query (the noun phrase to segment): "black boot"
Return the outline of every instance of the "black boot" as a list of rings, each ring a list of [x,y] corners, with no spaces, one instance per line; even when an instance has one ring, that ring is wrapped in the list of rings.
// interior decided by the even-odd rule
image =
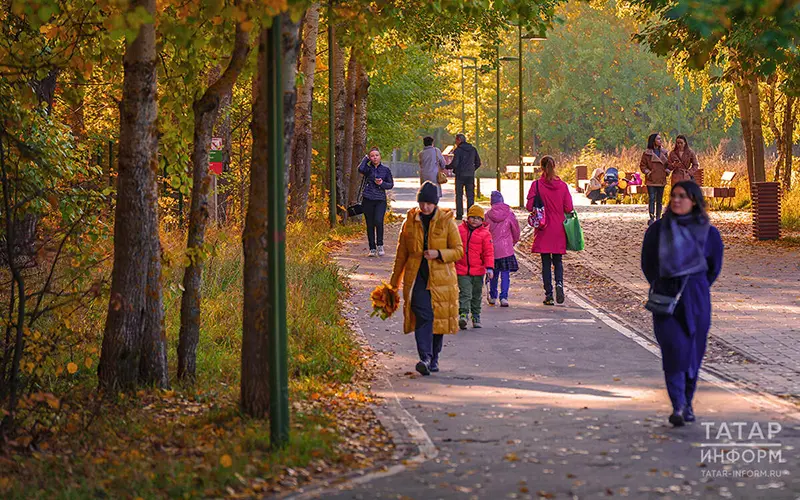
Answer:
[[[686,388],[685,392],[687,405],[684,410],[683,415],[685,422],[695,422],[696,418],[693,411],[693,398],[696,388],[697,382],[697,378],[693,379],[687,376],[686,379]]]
[[[675,427],[680,427],[685,425],[684,414],[686,408],[673,408],[673,414],[669,417],[668,421]]]
[[[439,372],[438,361],[438,356],[434,356],[429,365],[430,372],[434,373]]]
[[[417,371],[424,376],[430,375],[431,372],[430,367],[430,362],[426,360],[420,360],[416,365],[416,371]]]

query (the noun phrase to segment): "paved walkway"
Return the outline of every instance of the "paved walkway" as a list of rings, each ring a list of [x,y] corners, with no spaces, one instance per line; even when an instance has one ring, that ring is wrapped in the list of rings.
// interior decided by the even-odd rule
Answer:
[[[374,390],[389,403],[397,397],[407,413],[406,424],[419,423],[434,444],[436,456],[420,464],[413,463],[363,484],[351,484],[343,491],[325,493],[324,498],[580,498],[618,496],[637,498],[748,498],[797,499],[800,495],[799,461],[800,426],[782,410],[763,399],[742,396],[730,385],[701,382],[696,401],[699,423],[675,430],[665,422],[669,411],[659,361],[652,346],[572,295],[563,306],[546,307],[541,304],[541,286],[529,263],[512,278],[511,309],[485,307],[482,330],[470,330],[446,337],[439,374],[424,378],[415,373],[416,352],[413,336],[401,333],[401,314],[384,321],[370,317],[369,292],[379,281],[388,279],[393,258],[366,259],[366,244],[359,242],[349,245],[339,259],[344,269],[352,269],[353,299],[358,308],[354,315],[370,344],[378,351],[391,386],[379,382]],[[782,460],[724,464],[714,460],[725,451],[757,450],[756,446],[781,452]],[[412,205],[416,183],[399,180],[396,184],[394,209],[401,210]],[[744,436],[718,434],[718,429],[731,422],[746,422]],[[782,431],[770,437],[747,436],[755,424],[766,431],[771,422]],[[387,231],[387,249],[396,247],[398,224]]]
[[[712,291],[713,313],[712,338],[722,343],[733,356],[719,350],[709,365],[755,388],[778,395],[800,397],[800,251],[769,242],[757,243],[741,235],[748,227],[748,220],[734,213],[712,213],[713,222],[720,228],[725,244],[725,260],[721,276]],[[568,262],[582,265],[583,273],[598,274],[642,300],[646,297],[647,287],[640,270],[640,251],[647,220],[646,207],[633,205],[590,206],[584,196],[576,194],[575,201],[583,205],[579,209],[586,238],[586,251],[568,254]],[[641,330],[649,333],[650,317],[635,300],[625,304],[619,303],[619,290],[602,290],[603,285],[594,286],[590,277],[579,273],[577,286],[598,303],[641,326]]]

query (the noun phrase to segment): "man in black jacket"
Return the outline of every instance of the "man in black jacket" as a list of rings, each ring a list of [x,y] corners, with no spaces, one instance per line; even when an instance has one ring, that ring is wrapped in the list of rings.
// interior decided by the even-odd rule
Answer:
[[[475,172],[481,165],[481,160],[477,151],[470,143],[466,142],[466,137],[462,134],[457,134],[455,139],[456,147],[453,158],[449,168],[453,170],[455,175],[456,215],[456,220],[461,220],[464,212],[463,196],[466,189],[467,207],[471,207],[474,203],[474,192]]]

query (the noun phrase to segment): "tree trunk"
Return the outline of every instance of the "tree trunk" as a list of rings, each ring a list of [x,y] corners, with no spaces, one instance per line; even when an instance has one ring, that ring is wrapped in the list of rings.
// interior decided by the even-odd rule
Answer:
[[[268,137],[267,118],[270,111],[263,90],[263,83],[268,76],[266,60],[268,45],[269,29],[262,29],[259,41],[258,74],[258,87],[254,101],[251,127],[253,136],[249,199],[243,236],[244,258],[244,296],[241,383],[241,409],[251,417],[264,418],[269,410],[269,374],[270,324],[267,239],[267,209],[268,205],[267,172],[269,155],[274,153],[268,149]],[[282,64],[284,91],[283,107],[284,113],[284,151],[285,155],[284,172],[288,173],[289,148],[293,131],[296,91],[294,83],[297,53],[299,48],[298,24],[292,22],[288,13],[282,15]],[[284,202],[287,193],[284,189]]]
[[[231,92],[233,86],[245,64],[250,50],[249,33],[241,29],[241,24],[237,24],[233,52],[228,66],[223,74],[206,91],[201,98],[193,103],[194,119],[194,131],[192,157],[193,184],[188,232],[187,253],[189,260],[183,279],[183,292],[181,306],[181,323],[178,350],[178,379],[194,379],[196,371],[196,350],[199,339],[202,275],[205,258],[204,239],[209,217],[209,188],[213,179],[209,172],[209,149],[214,126],[217,120],[223,96]]]
[[[754,177],[756,182],[766,182],[765,154],[765,149],[762,125],[762,118],[760,102],[758,80],[754,77],[750,77],[749,88],[749,101],[750,107],[752,143],[753,147]]]
[[[351,204],[355,203],[357,199],[361,180],[361,176],[358,171],[358,166],[366,150],[367,128],[367,114],[368,92],[369,82],[367,73],[363,65],[357,62],[357,71],[355,97],[354,128],[352,153],[350,163],[351,167],[349,191]]]
[[[341,217],[347,216],[343,208],[346,204],[347,196],[347,189],[345,168],[346,162],[344,156],[345,120],[345,108],[346,90],[345,85],[344,52],[338,42],[338,38],[335,37],[333,48],[334,65],[333,82],[334,87],[335,141],[335,151],[336,189],[337,211]]]
[[[775,139],[778,156],[775,166],[773,181],[779,183],[781,179],[780,174],[781,167],[784,163],[783,156],[785,149],[783,144],[784,138],[782,129],[778,127],[776,119],[777,117],[777,76],[773,75],[768,82],[769,86],[769,90],[766,97],[768,112],[768,125]]]
[[[126,49],[124,57],[124,74],[120,115],[120,142],[118,166],[118,196],[115,215],[114,259],[109,305],[98,372],[101,387],[110,391],[133,389],[139,383],[168,387],[166,337],[164,327],[161,282],[161,247],[159,237],[157,202],[157,109],[155,24],[149,23],[141,26],[137,37]],[[155,17],[156,0],[132,0],[128,7],[131,14],[141,7]]]
[[[786,105],[783,120],[784,149],[783,156],[784,160],[783,175],[783,187],[784,193],[788,193],[791,189],[792,181],[793,155],[792,147],[793,145],[793,134],[796,116],[795,97],[786,95]]]
[[[314,3],[308,9],[305,15],[300,70],[304,74],[303,84],[298,94],[295,112],[296,125],[292,149],[289,186],[290,190],[289,203],[289,212],[292,217],[301,220],[305,218],[307,210],[311,180],[312,134],[312,113],[314,82],[316,62],[317,39],[319,28],[319,3]]]
[[[348,197],[342,200],[340,204],[348,207],[350,199],[353,195],[352,190],[350,187],[354,178],[352,170],[352,161],[354,148],[353,139],[354,141],[355,111],[355,103],[358,72],[357,51],[355,47],[351,49],[347,72],[346,94],[345,98],[344,125],[343,163],[344,180]]]
[[[737,102],[739,107],[743,141],[745,146],[747,168],[748,180],[750,187],[752,193],[754,181],[754,160],[751,125],[751,119],[749,99],[749,92],[746,80],[742,79],[734,84],[735,93],[737,98]]]

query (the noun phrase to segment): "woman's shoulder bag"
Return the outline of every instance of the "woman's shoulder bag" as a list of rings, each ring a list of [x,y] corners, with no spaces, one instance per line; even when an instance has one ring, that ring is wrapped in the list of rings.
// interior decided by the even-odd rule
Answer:
[[[362,204],[363,200],[363,194],[366,183],[367,176],[363,174],[362,178],[362,182],[360,186],[359,191],[358,197],[356,203],[352,205],[347,207],[347,213],[349,217],[354,217],[363,214],[363,208]]]
[[[650,286],[647,303],[645,305],[646,309],[657,315],[673,315],[676,308],[681,298],[689,278],[690,277],[684,275],[681,286],[676,296],[667,295],[655,293],[654,290],[653,284]]]
[[[532,227],[541,229],[545,227],[546,224],[545,209],[544,203],[539,193],[538,180],[534,182],[535,188],[535,196],[533,202],[533,209],[528,218],[528,225]]]

